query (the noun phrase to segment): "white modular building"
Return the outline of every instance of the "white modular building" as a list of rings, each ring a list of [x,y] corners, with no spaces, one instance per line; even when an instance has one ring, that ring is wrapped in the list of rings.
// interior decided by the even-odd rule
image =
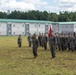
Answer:
[[[30,34],[28,33],[34,34],[34,33],[38,35],[40,33],[44,33],[48,34],[48,32],[51,26],[52,26],[54,33],[65,33],[65,34],[69,33],[76,32],[76,22],[56,22],[48,21],[34,20],[25,20],[11,19],[0,19],[0,36],[6,35],[7,36],[11,36],[20,35],[18,34],[25,35],[23,36]]]
[[[66,34],[75,32],[76,34],[76,22],[54,22],[53,21],[52,26],[54,33],[60,33],[63,34],[61,33]]]
[[[76,22],[58,22],[58,32],[61,33],[66,33],[64,34],[76,32]]]
[[[53,25],[52,24],[52,22],[51,21],[47,21],[33,20],[24,20],[10,19],[0,19],[0,35],[5,35],[9,36],[13,35],[11,36],[16,35],[20,35],[18,34],[24,35],[28,35],[29,33],[34,34],[34,33],[38,35],[40,33],[47,33],[48,35],[49,26]]]
[[[5,22],[0,22],[0,35],[7,35],[7,26]]]

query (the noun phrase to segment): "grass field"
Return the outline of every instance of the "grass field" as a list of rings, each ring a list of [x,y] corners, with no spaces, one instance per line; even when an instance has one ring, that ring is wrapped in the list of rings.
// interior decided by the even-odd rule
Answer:
[[[56,52],[56,58],[52,60],[51,58],[51,54],[49,48],[47,48],[49,49],[45,51],[43,48],[39,47],[38,50],[38,57],[35,59],[33,59],[32,48],[30,48],[28,47],[28,43],[26,37],[22,37],[23,41],[22,39],[23,43],[22,41],[22,47],[20,48],[18,48],[17,43],[17,36],[15,37],[0,37],[0,75],[76,75],[76,51],[72,53],[73,52],[63,51],[65,52],[57,51]]]

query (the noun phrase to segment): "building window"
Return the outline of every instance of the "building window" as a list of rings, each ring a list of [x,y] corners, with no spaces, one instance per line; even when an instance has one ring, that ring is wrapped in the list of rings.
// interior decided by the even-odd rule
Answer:
[[[58,25],[57,26],[58,28]]]
[[[36,35],[36,32],[35,33]]]
[[[40,25],[39,26],[40,28]]]
[[[13,35],[15,35],[15,32],[13,32]]]
[[[11,24],[8,25],[11,26]]]
[[[27,28],[28,30],[29,26],[27,26]]]
[[[45,32],[48,33],[48,31]]]
[[[26,27],[29,28],[29,24],[26,24]]]
[[[24,27],[24,24],[21,26]]]
[[[15,25],[12,26],[15,27]]]
[[[1,31],[0,34],[1,36]]]
[[[28,29],[27,32],[29,32]]]
[[[44,26],[48,27],[48,25],[46,25]]]
[[[24,32],[22,32],[22,35],[24,35]]]
[[[73,26],[70,27],[73,28]]]
[[[36,28],[36,25],[35,26]]]
[[[8,31],[11,32],[11,30]]]
[[[48,30],[48,28],[45,29]]]

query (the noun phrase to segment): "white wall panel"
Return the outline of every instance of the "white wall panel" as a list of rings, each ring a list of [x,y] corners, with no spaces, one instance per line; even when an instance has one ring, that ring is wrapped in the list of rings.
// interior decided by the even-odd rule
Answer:
[[[76,24],[74,24],[74,32],[76,32]]]
[[[38,34],[41,33],[45,33],[45,24],[39,24],[38,27]]]
[[[29,26],[29,32],[32,34],[36,33],[37,34],[41,33],[45,33],[45,26],[46,25],[42,24],[30,23]]]
[[[0,23],[0,35],[7,35],[7,23]]]
[[[70,25],[64,24],[66,25],[59,25],[59,32],[63,33],[61,32],[65,33],[74,32],[74,25],[72,24],[73,25],[68,24]]]
[[[24,35],[25,33],[25,24],[23,23],[12,23],[12,35],[20,35],[18,34]]]
[[[37,33],[37,25],[34,23],[30,23],[29,26],[29,33],[33,34],[36,33]]]

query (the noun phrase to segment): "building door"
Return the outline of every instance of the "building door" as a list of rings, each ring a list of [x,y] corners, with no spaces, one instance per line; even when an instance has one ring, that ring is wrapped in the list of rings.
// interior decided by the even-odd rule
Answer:
[[[28,35],[29,33],[29,24],[26,24],[25,27],[25,35]]]
[[[48,34],[48,25],[45,25],[45,33]]]
[[[11,24],[7,24],[7,35],[10,36],[11,36]]]

